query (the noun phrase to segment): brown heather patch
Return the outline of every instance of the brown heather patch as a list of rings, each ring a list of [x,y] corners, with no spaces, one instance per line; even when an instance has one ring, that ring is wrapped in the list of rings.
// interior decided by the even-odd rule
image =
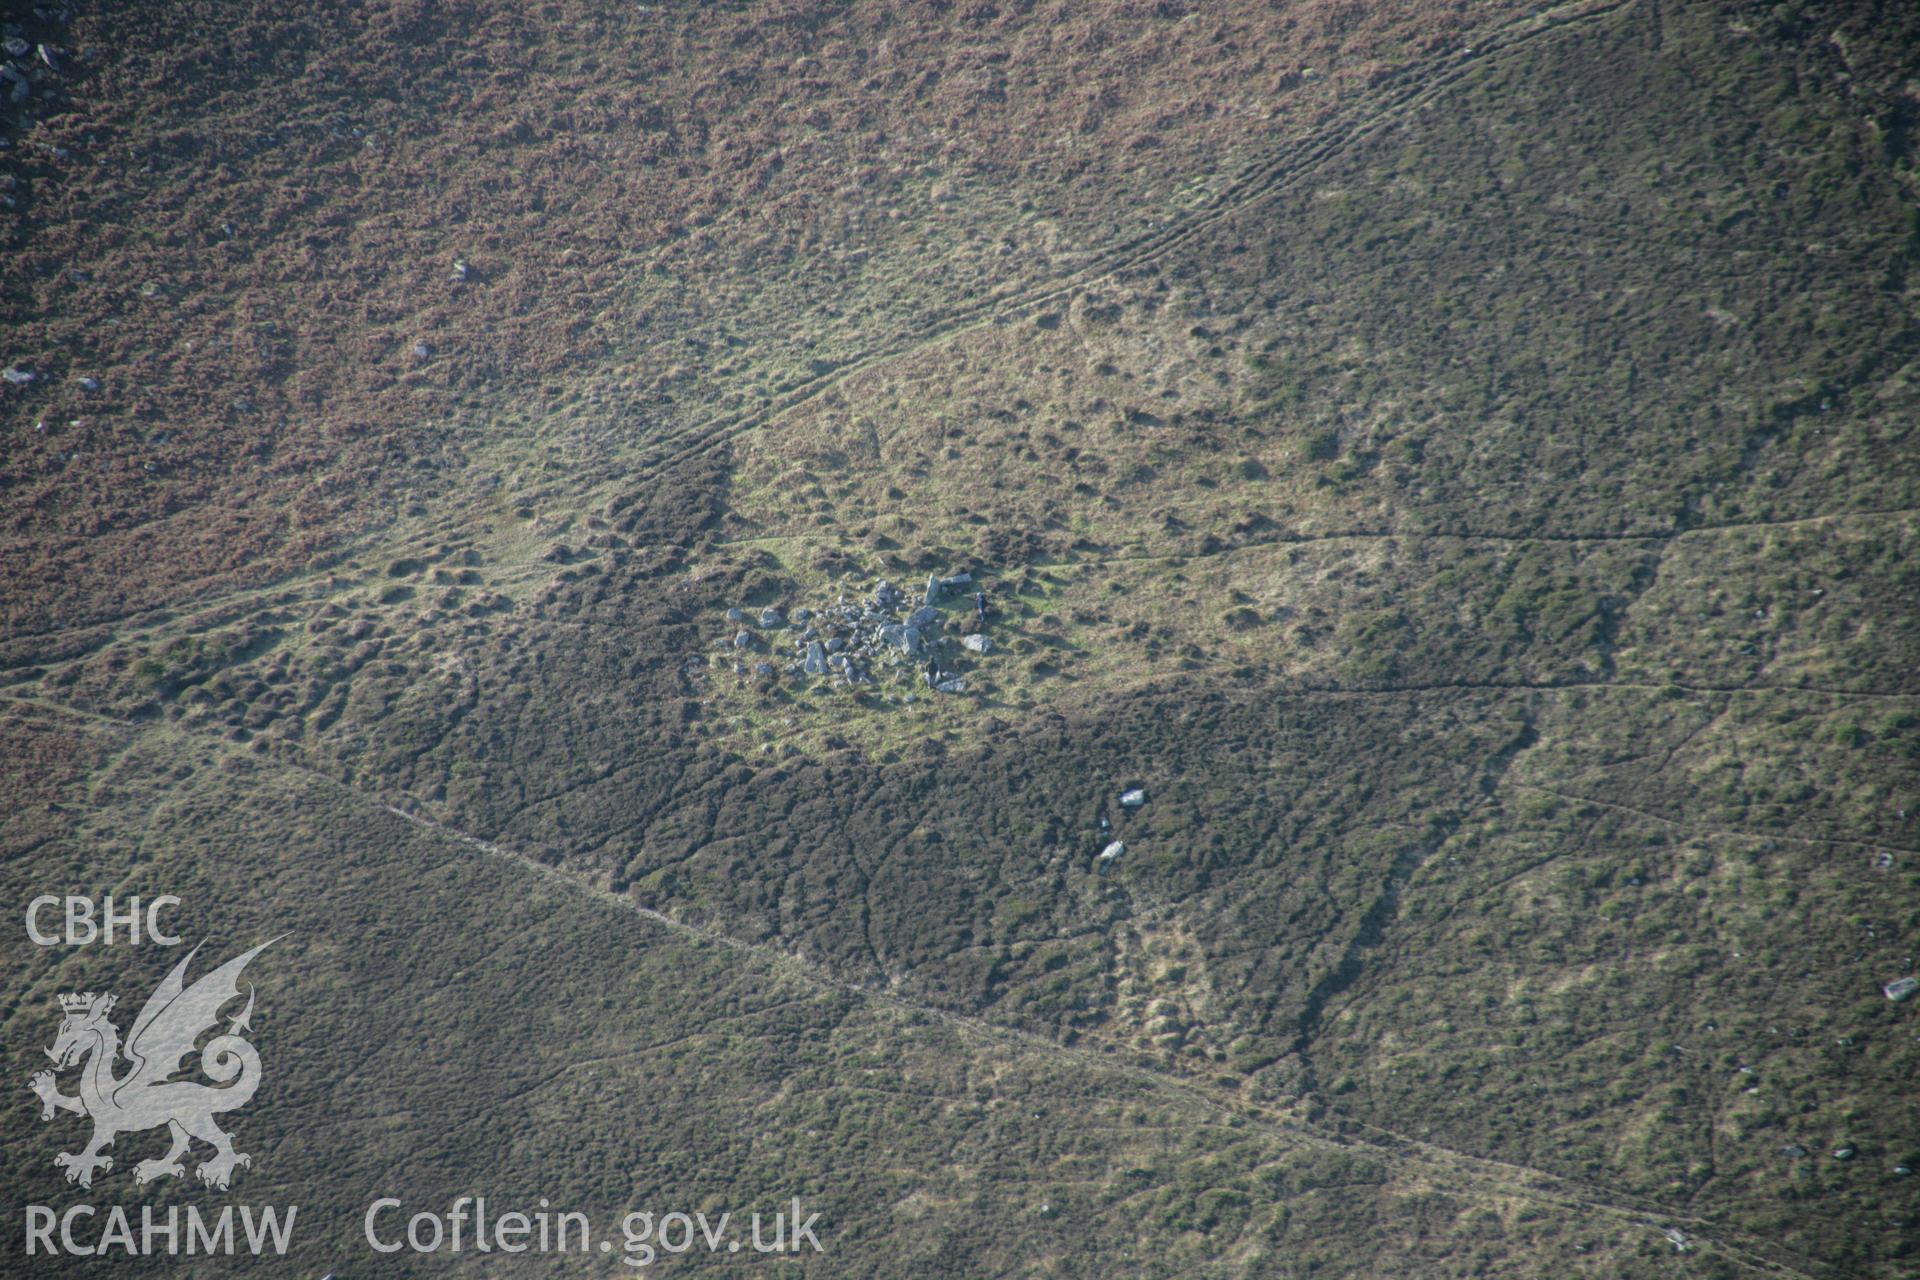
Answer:
[[[827,347],[914,321],[928,290],[999,288],[1180,213],[1188,175],[1221,172],[1494,14],[1456,2],[1384,10],[1304,5],[1276,24],[1263,6],[1129,5],[1090,14],[1077,5],[641,6],[383,3],[379,5],[203,5],[191,19],[143,4],[88,8],[63,41],[86,57],[4,163],[23,183],[0,308],[10,360],[31,362],[48,380],[4,395],[10,446],[0,453],[9,629],[28,633],[283,574],[355,534],[404,521],[414,503],[455,501],[449,477],[520,412],[547,438],[657,434],[728,383],[709,345],[724,333],[753,347],[748,391],[793,376]],[[1006,183],[1042,202],[1045,225],[1006,263],[998,229],[1019,200]],[[571,403],[599,369],[605,387],[593,404]],[[449,279],[457,257],[473,267],[467,283]],[[83,374],[105,384],[91,396],[72,385]]]

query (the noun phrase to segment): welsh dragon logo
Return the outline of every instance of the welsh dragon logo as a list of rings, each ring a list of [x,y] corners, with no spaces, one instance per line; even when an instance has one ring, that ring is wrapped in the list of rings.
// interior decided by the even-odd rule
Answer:
[[[122,1047],[119,1030],[108,1016],[116,1003],[114,995],[66,994],[59,998],[65,1016],[53,1047],[46,1051],[59,1072],[80,1064],[78,1097],[61,1094],[54,1071],[38,1071],[29,1083],[42,1102],[43,1122],[60,1110],[91,1117],[95,1129],[84,1151],[54,1156],[69,1181],[88,1188],[96,1171],[110,1171],[113,1160],[101,1153],[119,1134],[167,1126],[173,1145],[162,1158],[141,1160],[133,1171],[137,1184],[185,1173],[180,1161],[195,1137],[214,1148],[214,1155],[197,1166],[198,1177],[212,1188],[226,1189],[236,1167],[251,1165],[251,1157],[235,1150],[230,1136],[215,1125],[214,1116],[243,1107],[258,1089],[262,1065],[254,1046],[240,1034],[249,1029],[255,1000],[249,984],[245,1009],[230,1020],[226,1033],[214,1036],[199,1051],[200,1068],[215,1084],[172,1079],[203,1033],[216,1027],[221,1009],[240,995],[238,981],[247,964],[274,939],[234,958],[187,986],[183,978],[198,946],[173,968],[145,1003]],[[115,1064],[123,1056],[133,1065],[116,1077]]]

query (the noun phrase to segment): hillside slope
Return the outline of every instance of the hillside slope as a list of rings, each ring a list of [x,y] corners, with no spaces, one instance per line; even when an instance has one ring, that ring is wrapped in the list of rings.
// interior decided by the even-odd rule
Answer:
[[[260,1160],[246,1194],[309,1205],[303,1264],[374,1275],[357,1214],[374,1195],[548,1197],[612,1218],[639,1205],[817,1201],[834,1236],[806,1275],[1899,1276],[1914,1265],[1920,1004],[1881,996],[1920,951],[1920,615],[1915,17],[1902,7],[1627,3],[1557,5],[674,6],[309,6],[281,17],[207,9],[220,38],[181,48],[138,6],[76,16],[65,95],[20,134],[8,358],[48,375],[7,395],[4,873],[10,891],[177,892],[194,937],[278,934],[275,1085],[244,1130]],[[31,953],[5,1013],[10,1044],[43,1044],[54,993],[156,980],[162,961]],[[991,597],[984,624],[962,590],[938,602],[957,693],[861,638],[960,570]],[[54,1197],[44,1131],[23,1088],[8,1126],[10,1186]],[[805,627],[848,644],[864,682],[804,671]],[[913,594],[906,607],[869,605],[882,578]]]

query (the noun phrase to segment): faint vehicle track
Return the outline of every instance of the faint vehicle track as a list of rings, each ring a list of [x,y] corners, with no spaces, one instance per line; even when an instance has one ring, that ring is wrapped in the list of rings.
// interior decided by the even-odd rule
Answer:
[[[867,353],[792,387],[756,409],[725,416],[662,436],[651,444],[671,450],[632,471],[606,480],[601,487],[630,490],[607,501],[605,510],[614,515],[631,503],[634,483],[656,479],[717,443],[763,427],[871,368],[927,348],[982,325],[996,323],[1063,301],[1090,282],[1152,263],[1212,227],[1279,194],[1308,171],[1429,102],[1469,72],[1538,37],[1629,9],[1637,0],[1569,0],[1473,37],[1473,49],[1402,71],[1390,88],[1368,95],[1353,114],[1326,123],[1304,137],[1281,145],[1275,154],[1243,171],[1199,211],[1165,228],[1111,246],[1064,274],[950,310],[895,335]],[[348,556],[381,548],[375,529],[328,551],[323,564],[221,595],[169,607],[209,608],[228,600],[285,590],[325,572]],[[0,637],[14,643],[96,629],[112,629],[130,619],[167,610],[165,606],[45,631]],[[440,533],[424,533],[417,538],[384,546],[392,555],[413,551],[440,540]]]
[[[1469,72],[1539,36],[1611,15],[1632,6],[1637,0],[1569,0],[1475,36],[1473,47],[1431,66],[1403,71],[1395,88],[1368,96],[1354,118],[1340,118],[1280,147],[1277,153],[1243,171],[1199,211],[1165,228],[1108,247],[1077,268],[1056,277],[954,309],[896,335],[866,354],[792,387],[759,408],[694,427],[664,441],[679,446],[633,478],[649,480],[717,443],[765,426],[869,369],[933,346],[978,327],[998,323],[1070,300],[1073,293],[1093,282],[1148,265],[1209,230],[1287,190],[1294,181],[1362,139],[1378,132],[1434,99]],[[624,501],[616,501],[608,513],[624,510]]]
[[[1090,1069],[1122,1075],[1195,1101],[1213,1111],[1252,1122],[1269,1132],[1301,1145],[1369,1156],[1395,1166],[1453,1195],[1508,1195],[1560,1208],[1608,1216],[1655,1231],[1682,1224],[1699,1240],[1713,1245],[1730,1260],[1756,1272],[1815,1280],[1809,1260],[1784,1261],[1771,1243],[1717,1226],[1713,1221],[1584,1184],[1533,1167],[1473,1155],[1372,1125],[1351,1122],[1379,1136],[1365,1139],[1337,1133],[1278,1107],[1260,1104],[1205,1086],[1202,1082],[1094,1050],[1067,1045],[1049,1037],[922,1002],[889,990],[849,980],[777,947],[746,941],[712,927],[688,923],[643,905],[629,897],[595,887],[531,857],[452,828],[391,801],[368,795],[329,776],[278,761],[274,762],[340,788],[406,822],[635,915],[675,933],[747,955],[814,982],[915,1016],[930,1018],[981,1037],[1082,1064]]]
[[[899,992],[843,978],[824,966],[774,946],[748,941],[711,926],[690,923],[645,906],[625,895],[601,888],[501,844],[462,832],[420,812],[425,806],[409,795],[375,795],[295,761],[245,752],[254,763],[294,773],[384,811],[402,821],[690,939],[749,956],[810,982],[893,1008],[907,1015],[931,1019],[984,1038],[1133,1079],[1297,1144],[1374,1158],[1443,1193],[1461,1197],[1510,1196],[1562,1210],[1607,1217],[1654,1233],[1678,1225],[1737,1265],[1761,1274],[1823,1280],[1838,1274],[1817,1261],[1788,1255],[1774,1243],[1716,1224],[1713,1220],[1519,1163],[1478,1156],[1343,1116],[1343,1125],[1375,1136],[1362,1138],[1329,1129],[1279,1106],[1255,1102],[1191,1078],[1098,1050],[1068,1045],[1050,1037],[916,1000]],[[2,699],[51,713],[73,716],[137,736],[156,731],[194,739],[222,752],[240,753],[238,745],[171,724],[130,721],[48,700],[0,695]]]
[[[413,825],[632,913],[680,935],[747,954],[823,985],[967,1030],[973,1034],[1142,1080],[1305,1145],[1366,1154],[1472,1194],[1508,1194],[1565,1209],[1603,1214],[1649,1228],[1682,1223],[1738,1264],[1763,1273],[1814,1278],[1806,1263],[1781,1261],[1772,1243],[1715,1228],[1710,1220],[1680,1214],[1600,1188],[1588,1187],[1532,1167],[1479,1157],[1355,1121],[1378,1137],[1363,1140],[1340,1136],[1286,1111],[1209,1089],[1201,1082],[849,981],[779,948],[748,942],[711,927],[690,924],[593,886],[524,854],[457,830],[314,770],[268,757],[274,764],[331,784]],[[1213,228],[1275,197],[1312,168],[1427,103],[1471,70],[1539,36],[1626,9],[1633,0],[1558,5],[1476,38],[1474,53],[1444,60],[1433,75],[1368,99],[1357,120],[1337,121],[1294,143],[1232,183],[1204,210],[1162,231],[1114,246],[1065,275],[952,311],[893,337],[868,354],[790,389],[759,409],[701,424],[650,443],[671,450],[615,484],[663,477],[676,465],[728,439],[765,427],[869,369],[916,353],[982,326],[1058,304],[1089,283],[1154,262]],[[1222,550],[1335,539],[1458,538],[1515,541],[1657,541],[1716,530],[1705,527],[1661,533],[1582,535],[1364,531],[1282,537]],[[188,606],[197,609],[288,592],[322,571],[310,570]],[[151,727],[80,711],[57,702],[23,699],[50,711],[80,714],[141,733]],[[1740,528],[1869,515],[1910,514],[1898,511],[1846,513],[1717,527]],[[1590,798],[1566,796],[1570,800],[1623,809],[1664,823],[1674,819]],[[1171,554],[1128,556],[1076,564],[1197,557]],[[1317,691],[1403,694],[1416,689]],[[438,536],[394,544],[402,548],[438,541]],[[115,625],[97,622],[64,630],[69,632]],[[1528,687],[1445,685],[1433,688]],[[154,630],[174,620],[170,609]]]

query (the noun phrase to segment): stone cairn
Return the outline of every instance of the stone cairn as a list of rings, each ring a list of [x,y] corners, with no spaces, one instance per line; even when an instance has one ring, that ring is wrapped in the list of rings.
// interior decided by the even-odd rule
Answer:
[[[777,607],[764,608],[751,626],[746,611],[736,607],[726,611],[733,637],[720,642],[736,651],[735,670],[753,653],[767,656],[753,664],[756,675],[776,678],[782,665],[787,674],[805,680],[842,680],[853,685],[890,683],[926,686],[947,694],[965,692],[965,678],[953,669],[958,650],[982,656],[993,647],[985,634],[965,634],[956,644],[945,634],[947,618],[936,606],[948,594],[963,592],[974,584],[970,573],[931,577],[917,598],[884,578],[862,599],[850,599],[843,593],[834,604],[820,608],[796,607],[789,616]]]

